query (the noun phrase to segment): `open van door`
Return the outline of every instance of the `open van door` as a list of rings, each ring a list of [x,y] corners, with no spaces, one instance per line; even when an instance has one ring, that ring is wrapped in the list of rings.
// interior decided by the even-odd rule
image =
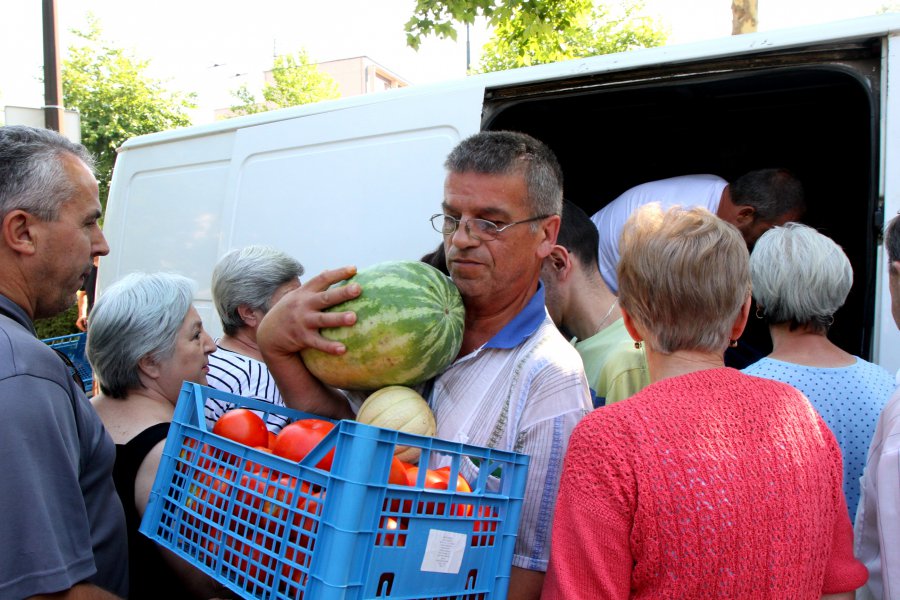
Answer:
[[[353,264],[361,268],[384,260],[417,259],[434,249],[442,240],[427,221],[440,207],[444,175],[443,161],[457,142],[480,129],[484,88],[475,82],[467,86],[421,88],[375,97],[356,97],[319,105],[309,105],[133,139],[123,145],[118,156],[104,228],[112,251],[101,262],[98,292],[130,271],[177,271],[199,282],[196,304],[209,331],[217,336],[221,327],[211,303],[210,282],[212,266],[227,251],[250,244],[270,244],[300,260],[310,277],[327,268]]]
[[[900,87],[900,36],[895,34],[888,38],[885,54],[887,67],[882,71],[881,102],[883,107],[880,123],[883,143],[880,171],[882,175],[880,183],[880,194],[883,199],[884,226],[900,212],[900,111],[900,96],[896,92]],[[880,247],[878,257],[878,291],[877,326],[874,342],[875,349],[873,359],[892,373],[900,371],[900,334],[892,316],[887,271],[888,267],[886,253]],[[888,94],[889,90],[896,91],[893,95]]]

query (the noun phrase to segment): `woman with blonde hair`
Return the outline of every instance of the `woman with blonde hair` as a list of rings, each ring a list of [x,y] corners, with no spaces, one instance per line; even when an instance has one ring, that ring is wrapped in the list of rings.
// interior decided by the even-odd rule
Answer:
[[[592,412],[575,428],[568,448],[554,520],[550,564],[544,587],[544,599],[647,598],[818,598],[831,595],[847,598],[866,581],[866,569],[852,556],[852,531],[841,491],[841,452],[833,436],[802,394],[783,383],[751,377],[724,366],[724,351],[743,332],[750,306],[750,279],[747,246],[736,229],[704,209],[672,209],[664,213],[655,204],[636,211],[623,230],[618,277],[621,309],[628,331],[646,350],[651,384],[630,398]]]

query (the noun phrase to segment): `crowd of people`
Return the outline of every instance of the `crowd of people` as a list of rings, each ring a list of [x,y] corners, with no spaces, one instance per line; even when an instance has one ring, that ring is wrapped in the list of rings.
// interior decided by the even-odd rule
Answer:
[[[801,183],[786,169],[754,170],[731,183],[708,174],[651,182],[628,191],[592,217],[563,197],[563,172],[550,147],[527,134],[503,131],[478,133],[459,142],[446,158],[443,200],[432,223],[443,243],[421,258],[449,274],[465,301],[465,330],[457,359],[421,388],[435,415],[440,439],[528,454],[530,461],[509,579],[509,599],[900,597],[900,493],[897,434],[900,396],[889,373],[831,343],[827,334],[853,283],[853,267],[838,244],[799,221],[806,206]],[[299,354],[307,347],[338,355],[347,349],[318,333],[324,327],[353,327],[354,313],[327,310],[362,293],[359,284],[332,287],[356,273],[348,265],[303,280],[300,261],[272,247],[250,246],[224,254],[214,269],[210,288],[224,334],[213,341],[192,304],[196,284],[176,273],[133,273],[106,288],[80,324],[88,330],[87,352],[100,390],[89,400],[58,356],[35,336],[33,321],[66,310],[96,271],[97,258],[111,252],[99,224],[101,210],[91,157],[83,148],[48,130],[0,126],[0,403],[3,407],[0,464],[8,479],[0,491],[0,598],[51,595],[63,598],[217,598],[230,594],[221,585],[138,532],[184,380],[332,418],[352,418],[360,397],[315,379]],[[736,344],[751,317],[766,320],[773,352],[741,372],[725,366],[725,351]],[[893,315],[900,328],[900,224],[895,217],[885,232]],[[231,407],[211,399],[204,411],[210,425]],[[463,461],[461,475],[475,479],[479,465]],[[276,413],[267,424],[274,434],[286,424]]]

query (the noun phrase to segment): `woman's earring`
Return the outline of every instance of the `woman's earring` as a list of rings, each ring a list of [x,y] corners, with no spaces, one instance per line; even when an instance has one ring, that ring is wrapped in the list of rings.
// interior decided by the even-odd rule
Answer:
[[[729,343],[729,346],[733,348],[737,347],[738,345],[738,340],[734,339],[731,339]]]
[[[640,341],[635,341],[634,343],[634,347],[636,350],[640,350],[642,347],[642,342]]]

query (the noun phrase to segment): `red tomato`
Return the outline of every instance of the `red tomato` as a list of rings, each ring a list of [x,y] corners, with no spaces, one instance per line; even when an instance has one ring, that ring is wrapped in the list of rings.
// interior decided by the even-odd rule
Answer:
[[[195,483],[190,486],[188,491],[189,495],[186,501],[187,506],[195,510],[205,518],[218,522],[222,521],[222,510],[227,502],[230,492],[230,483],[234,474],[229,470],[221,467],[216,470],[214,475],[209,474],[199,471],[195,474]]]
[[[440,489],[448,489],[451,470],[450,465],[434,470],[434,473],[445,481]],[[471,493],[471,487],[461,474],[458,474],[456,489],[457,492]]]
[[[264,477],[269,470],[265,468],[260,464],[255,461],[247,459],[246,464],[246,468],[247,472],[254,473],[262,473]],[[254,448],[261,452],[271,454],[273,453],[271,449],[267,447],[261,446]]]
[[[489,517],[493,520],[480,521],[476,520],[473,525],[473,530],[476,534],[481,533],[481,535],[473,535],[472,542],[472,546],[493,546],[495,541],[494,535],[497,530],[498,519],[499,513],[495,507],[484,506],[479,507],[477,515],[480,517]]]
[[[274,449],[274,445],[277,438],[277,435],[271,431],[269,431],[268,434],[268,441],[267,446],[270,450]]]
[[[427,469],[425,474],[424,487],[427,489],[440,489],[445,490],[449,489],[450,467],[448,466],[437,469]],[[458,475],[456,488],[456,492],[471,493],[471,488],[462,475]],[[471,506],[458,504],[450,511],[458,516],[466,516],[471,515]],[[416,486],[419,471],[418,467],[413,466],[407,470],[408,481],[410,486]],[[428,502],[425,506],[424,514],[434,514],[437,509],[437,514],[443,514],[443,506],[438,505],[436,509],[434,502]]]
[[[264,569],[271,568],[274,559],[267,553],[262,552],[255,546],[271,549],[272,539],[258,531],[252,538],[256,546],[241,538],[229,537],[227,546],[224,552],[224,558],[240,573],[249,579],[257,581],[265,577],[266,572]]]
[[[316,541],[315,534],[317,533],[322,507],[320,506],[324,501],[325,492],[316,492],[311,494],[309,499],[300,498],[298,502],[298,510],[294,517],[292,525],[291,538],[297,542],[301,549],[297,552],[305,551],[311,555]],[[308,491],[304,483],[303,492]],[[302,557],[298,556],[297,561]]]
[[[269,432],[262,418],[247,409],[237,408],[228,411],[220,417],[213,427],[213,433],[250,447],[268,446]]]
[[[302,419],[286,425],[278,435],[273,450],[274,454],[295,461],[301,461],[319,443],[334,426],[332,422],[319,419]],[[320,460],[316,467],[325,470],[330,470],[333,463],[334,449]]]
[[[388,481],[389,484],[398,485],[410,485],[408,480],[407,469],[402,461],[393,456]]]
[[[399,534],[387,533],[382,534],[380,532],[376,537],[376,545],[391,546],[406,546],[406,534],[398,533]],[[408,530],[408,518],[402,516],[399,520],[392,517],[382,517],[380,523],[381,528],[389,531],[404,530]]]

